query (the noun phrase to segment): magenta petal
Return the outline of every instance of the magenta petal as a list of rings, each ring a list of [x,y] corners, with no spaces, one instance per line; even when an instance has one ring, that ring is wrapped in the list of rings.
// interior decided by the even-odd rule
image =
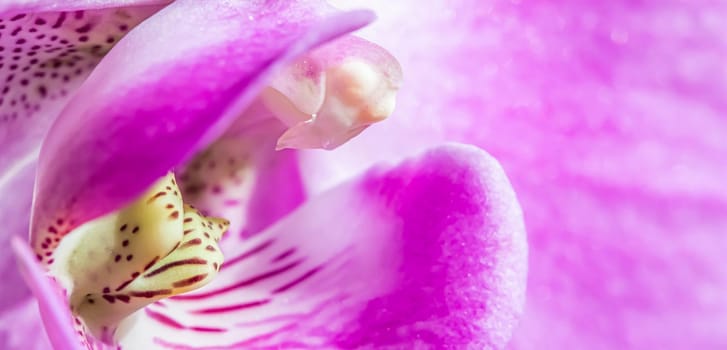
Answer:
[[[164,5],[169,3],[173,0],[59,0],[8,0],[0,4],[0,13],[7,14],[17,15],[30,12],[35,13],[41,12],[72,11],[83,11],[107,8],[140,6],[153,5]]]
[[[275,151],[276,140],[286,127],[260,103],[254,103],[240,120],[240,124],[233,125],[228,131],[200,154],[178,169],[177,178],[184,200],[209,216],[223,217],[230,221],[228,233],[222,238],[226,245],[236,244],[230,241],[242,240],[263,230],[290,212],[303,202],[305,196],[298,164],[298,155],[296,150]],[[244,123],[251,118],[261,119],[250,125]]]
[[[51,344],[43,327],[39,313],[37,300],[31,297],[23,299],[15,299],[13,307],[3,310],[0,314],[0,349],[47,350],[51,348]]]
[[[12,247],[27,283],[30,287],[38,301],[40,312],[44,322],[46,332],[53,346],[57,349],[80,349],[80,344],[79,339],[73,328],[73,319],[67,304],[64,302],[64,298],[58,287],[54,286],[50,279],[46,275],[44,269],[38,264],[33,254],[27,245],[22,239],[15,237],[12,241]]]
[[[325,15],[320,7],[309,7],[303,2],[287,2],[274,5],[252,2],[220,3],[216,2],[176,1],[130,33],[103,61],[89,78],[52,127],[42,148],[36,192],[32,232],[32,246],[42,252],[40,238],[51,235],[60,228],[50,227],[58,220],[71,227],[116,208],[132,198],[154,180],[220,135],[248,105],[273,69],[319,44],[363,26],[373,18],[366,11]]]
[[[391,168],[377,168],[357,179],[314,198],[271,228],[233,247],[217,279],[202,290],[151,305],[122,343],[132,348],[142,348],[153,344],[185,349],[290,348],[471,348],[502,348],[507,342],[524,303],[527,250],[521,211],[510,185],[498,163],[484,152],[471,146],[452,145],[440,148]]]
[[[24,2],[12,8],[29,7],[23,9],[28,12],[16,12],[0,9],[0,82],[0,148],[4,151],[0,158],[0,172],[3,178],[13,175],[13,169],[35,160],[39,151],[41,140],[49,126],[80,84],[105,54],[128,31],[161,7],[155,6],[91,9],[72,11],[78,5],[58,4],[51,6],[32,6],[31,2]]]
[[[3,225],[0,237],[0,273],[4,286],[0,289],[0,311],[13,313],[10,309],[30,293],[22,282],[10,249],[10,238],[17,235],[27,235],[29,228],[32,194],[37,159],[42,138],[57,115],[79,85],[108,50],[128,31],[160,7],[154,6],[115,8],[99,8],[113,5],[124,6],[141,5],[132,1],[121,1],[114,3],[107,1],[3,1],[0,5],[0,130],[0,173],[0,221]],[[0,336],[0,348],[15,347],[3,343],[4,337]],[[10,335],[7,341],[13,341]]]
[[[9,249],[9,239],[15,235],[26,235],[28,231],[34,176],[41,140],[52,122],[80,84],[109,49],[129,30],[157,10],[158,6],[95,9],[101,2],[80,1],[75,4],[27,1],[20,3],[3,2],[0,6],[0,142],[0,192],[4,194],[0,200],[0,220],[3,224],[3,229],[0,233],[0,243]],[[27,293],[19,279],[11,254],[0,254],[0,271],[7,286],[0,291],[0,310]],[[88,4],[89,8],[77,11],[80,4]]]

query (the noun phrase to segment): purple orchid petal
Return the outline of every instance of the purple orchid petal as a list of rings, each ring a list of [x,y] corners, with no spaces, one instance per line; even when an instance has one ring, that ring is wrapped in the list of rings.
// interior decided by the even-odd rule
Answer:
[[[235,241],[242,240],[259,232],[289,213],[304,201],[305,197],[298,166],[297,152],[293,150],[275,151],[276,139],[284,132],[285,127],[261,102],[253,104],[235,124],[220,138],[177,171],[180,188],[185,201],[210,216],[226,218],[230,221],[229,233],[223,236],[224,246],[233,246]],[[257,120],[250,125],[251,118]]]
[[[143,6],[166,5],[173,0],[65,0],[61,1],[43,0],[9,0],[0,4],[0,13],[7,14],[12,14],[11,18],[22,14],[48,12],[81,11],[114,8]],[[72,16],[76,14],[69,14]]]
[[[38,310],[38,304],[35,298],[27,298],[24,300],[14,300],[14,305],[0,313],[0,345],[4,349],[13,349],[44,350],[51,349],[51,344],[43,327]],[[13,267],[18,267],[13,264]]]
[[[13,176],[15,168],[21,168],[36,159],[40,146],[40,141],[48,127],[75,90],[109,49],[130,29],[159,9],[159,6],[112,8],[72,11],[61,5],[55,5],[52,11],[34,12],[0,11],[0,75],[3,85],[0,95],[0,146],[3,150],[0,165],[3,179]],[[36,10],[35,6],[23,2],[24,10]]]
[[[257,94],[265,78],[276,68],[317,45],[365,25],[373,18],[367,11],[333,14],[323,5],[304,2],[288,2],[275,5],[243,2],[233,4],[212,2],[176,1],[134,30],[108,55],[71,100],[48,134],[41,152],[33,215],[32,244],[44,261],[48,262],[57,237],[76,225],[114,209],[125,203],[163,174],[215,139],[234,121]]]
[[[42,138],[62,107],[104,54],[129,30],[161,7],[151,6],[149,1],[75,1],[71,2],[41,1],[4,1],[0,6],[0,82],[0,143],[0,189],[2,193],[0,219],[4,228],[0,235],[0,245],[8,250],[0,251],[0,273],[5,287],[0,290],[0,309],[6,317],[27,320],[32,317],[25,309],[14,308],[29,292],[22,282],[12,255],[9,250],[11,237],[29,232],[30,212],[37,157]],[[16,348],[17,333],[9,328],[0,327],[0,348]],[[33,337],[20,337],[28,341],[34,341]],[[31,344],[21,348],[32,348]]]
[[[416,2],[360,1],[378,11],[381,20],[361,34],[387,48],[400,60],[407,76],[395,115],[386,123],[306,168],[327,175],[326,163],[341,173],[341,178],[384,156],[395,157],[387,149],[405,149],[443,138],[466,140],[487,149],[503,163],[523,204],[531,246],[528,307],[513,340],[512,349],[578,349],[727,348],[727,299],[722,291],[727,290],[727,275],[722,250],[727,244],[727,181],[726,144],[727,80],[724,69],[727,41],[722,24],[727,20],[725,3],[710,1],[579,2],[567,1],[453,1],[428,2],[426,7]],[[321,176],[303,179],[316,188],[325,188],[327,178]],[[306,154],[307,161],[320,155]]]
[[[80,344],[78,338],[73,328],[73,319],[59,287],[55,286],[47,276],[44,270],[37,262],[33,253],[24,241],[16,237],[12,241],[12,248],[18,260],[18,263],[24,273],[25,280],[38,300],[40,312],[44,322],[46,332],[52,345],[57,349],[80,349]]]
[[[402,348],[456,346],[478,348],[503,348],[523,306],[526,257],[525,231],[517,201],[498,163],[482,151],[473,147],[452,145],[441,148],[392,168],[378,168],[355,180],[313,199],[269,229],[231,248],[218,278],[203,289],[150,305],[125,334],[121,345],[130,348],[148,348],[155,346],[178,349],[277,348],[374,348],[389,347]]]

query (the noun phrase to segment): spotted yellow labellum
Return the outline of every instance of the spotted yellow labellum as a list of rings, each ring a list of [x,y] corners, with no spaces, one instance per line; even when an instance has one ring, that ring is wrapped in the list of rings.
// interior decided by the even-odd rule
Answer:
[[[59,264],[54,264],[52,272],[69,291],[69,301],[72,311],[80,318],[91,333],[104,340],[110,340],[120,322],[134,312],[155,301],[202,287],[215,277],[223,261],[223,256],[217,244],[222,235],[228,229],[229,221],[222,219],[205,217],[191,206],[184,204],[173,174],[169,173],[157,182],[145,193],[125,208],[82,225],[67,236],[57,250]]]

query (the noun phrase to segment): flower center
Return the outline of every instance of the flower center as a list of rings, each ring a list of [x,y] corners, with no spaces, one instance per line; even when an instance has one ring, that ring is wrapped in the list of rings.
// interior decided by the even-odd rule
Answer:
[[[217,242],[228,227],[228,221],[216,218],[206,218],[190,205],[184,204],[173,174],[169,174],[159,180],[134,202],[122,209],[86,223],[75,230],[62,241],[57,250],[58,263],[52,266],[53,273],[69,292],[69,301],[72,311],[83,320],[86,327],[93,335],[106,342],[111,342],[119,323],[134,312],[155,301],[202,287],[215,277],[223,261]]]
[[[101,341],[110,344],[116,343],[117,331],[124,320],[138,310],[155,301],[202,287],[216,277],[224,258],[217,243],[231,225],[227,220],[206,217],[185,202],[173,174],[169,173],[160,179],[134,201],[125,207],[77,227],[69,233],[63,227],[74,227],[72,220],[58,219],[39,238],[38,259],[47,263],[51,273],[66,290],[71,310],[79,319],[78,324]],[[204,209],[234,219],[232,230],[237,233],[250,225],[241,217],[250,195],[255,164],[267,164],[267,157],[251,157],[251,161],[236,158],[247,151],[260,153],[259,149],[304,148],[335,148],[357,135],[371,124],[383,120],[391,114],[401,75],[399,64],[380,47],[353,37],[346,37],[309,53],[277,74],[259,98],[219,140],[197,156],[186,168],[181,179],[189,199]],[[224,187],[236,199],[220,204],[202,197],[206,184],[213,195],[219,195]],[[275,146],[273,141],[282,133]],[[289,127],[284,133],[283,126]]]

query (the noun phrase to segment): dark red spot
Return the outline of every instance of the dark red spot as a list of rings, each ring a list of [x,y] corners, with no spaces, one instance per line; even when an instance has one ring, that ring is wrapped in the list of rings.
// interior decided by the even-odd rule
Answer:
[[[272,291],[273,294],[280,293],[286,291],[304,281],[312,276],[318,272],[321,268],[320,266],[312,269],[306,272],[306,273],[292,281]]]
[[[200,238],[197,238],[190,240],[181,245],[180,249],[183,249],[191,246],[198,245],[202,244],[202,240]]]
[[[149,269],[158,261],[159,257],[158,256],[156,257],[146,265],[143,269],[145,271]]]
[[[85,33],[89,32],[92,28],[92,24],[90,23],[86,23],[86,24],[80,27],[75,30],[78,33]]]
[[[152,202],[156,199],[165,195],[166,195],[166,192],[162,191],[161,191],[157,193],[148,200],[147,203],[151,203]]]
[[[52,28],[58,28],[63,24],[65,20],[67,15],[65,12],[61,12],[58,17],[56,21],[52,26]]]
[[[133,291],[129,292],[129,295],[135,297],[152,298],[158,295],[167,295],[171,294],[172,291],[169,289],[161,289],[163,290],[143,291]]]
[[[204,273],[205,274],[201,274],[190,277],[173,283],[173,287],[179,288],[188,286],[196,283],[203,280],[208,274]]]
[[[207,261],[203,259],[199,258],[192,258],[171,262],[166,264],[144,275],[147,278],[152,277],[174,267],[186,265],[206,265]]]

